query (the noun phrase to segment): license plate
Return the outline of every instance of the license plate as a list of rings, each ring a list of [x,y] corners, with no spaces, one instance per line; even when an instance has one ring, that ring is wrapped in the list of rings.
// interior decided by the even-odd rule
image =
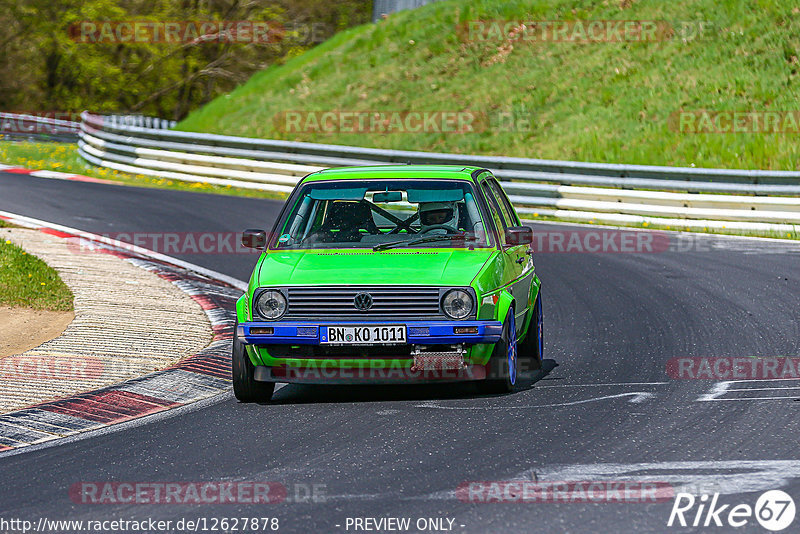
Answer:
[[[331,326],[322,328],[321,343],[330,344],[345,344],[349,345],[368,344],[402,344],[406,343],[406,329],[404,325],[371,325],[367,326]]]

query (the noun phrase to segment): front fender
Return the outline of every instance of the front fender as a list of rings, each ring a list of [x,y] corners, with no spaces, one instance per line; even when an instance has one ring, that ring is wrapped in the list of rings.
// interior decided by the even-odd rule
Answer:
[[[244,293],[236,302],[236,313],[237,319],[239,323],[243,323],[249,321],[250,319],[248,311],[247,293]]]
[[[248,304],[248,294],[244,293],[236,302],[236,308],[237,324],[244,323],[251,320],[250,312]],[[252,364],[255,366],[264,365],[257,350],[249,345],[245,344],[244,349],[250,359]]]

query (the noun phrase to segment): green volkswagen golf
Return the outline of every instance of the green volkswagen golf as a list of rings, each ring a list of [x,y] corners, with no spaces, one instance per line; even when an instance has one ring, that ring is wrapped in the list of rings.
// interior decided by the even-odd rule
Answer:
[[[263,250],[250,279],[247,292],[237,301],[237,322],[233,338],[232,371],[235,396],[242,402],[270,400],[277,382],[313,384],[429,383],[474,380],[484,392],[499,393],[512,391],[519,371],[540,368],[543,348],[541,291],[532,256],[532,229],[523,225],[506,195],[490,170],[477,167],[426,165],[388,165],[334,168],[312,173],[301,180],[286,202],[270,235],[263,230],[246,230],[242,237],[243,245]]]

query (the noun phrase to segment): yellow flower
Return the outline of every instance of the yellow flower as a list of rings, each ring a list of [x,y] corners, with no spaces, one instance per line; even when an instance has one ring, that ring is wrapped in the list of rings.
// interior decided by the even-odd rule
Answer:
[[[6,243],[7,244],[11,244],[11,241],[10,240],[6,240],[5,244]]]
[[[43,286],[47,285],[43,282],[40,284]]]

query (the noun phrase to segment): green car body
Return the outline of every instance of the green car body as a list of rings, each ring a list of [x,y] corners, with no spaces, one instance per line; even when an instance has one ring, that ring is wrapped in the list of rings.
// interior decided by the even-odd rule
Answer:
[[[304,177],[287,201],[268,240],[264,231],[246,230],[243,243],[263,249],[244,295],[237,301],[237,325],[233,348],[234,390],[241,401],[269,398],[276,382],[337,383],[431,382],[453,380],[477,380],[493,391],[509,391],[514,386],[518,362],[537,369],[541,361],[542,339],[540,284],[533,262],[530,228],[524,227],[498,182],[488,170],[477,167],[426,165],[329,168]],[[372,226],[371,237],[363,227],[347,247],[321,243],[305,246],[299,234],[294,238],[291,229],[304,224],[311,229],[312,209],[327,210],[319,220],[332,219],[334,209],[344,212],[369,206],[369,221],[390,216],[392,223]],[[422,227],[422,216],[411,203],[412,195],[420,200],[416,207],[421,213],[423,205],[443,209],[451,218],[446,230]],[[370,344],[359,335],[389,338],[394,327],[401,342]],[[413,316],[416,304],[428,306],[420,316]],[[344,239],[344,233],[334,228],[331,240]],[[470,305],[469,315],[455,320],[448,312],[463,314]],[[390,234],[405,239],[387,246]],[[280,317],[267,320],[260,310],[269,315],[283,311]],[[381,206],[396,206],[399,211],[384,212]],[[357,341],[351,345],[342,337],[355,335]],[[366,301],[344,312],[357,298]],[[408,244],[412,239],[432,241],[416,245]],[[455,227],[465,220],[470,232]],[[388,192],[394,183],[404,192]],[[271,300],[258,308],[258,298]],[[378,203],[381,198],[396,204]],[[376,246],[362,243],[369,238]],[[342,343],[332,343],[336,334]]]

